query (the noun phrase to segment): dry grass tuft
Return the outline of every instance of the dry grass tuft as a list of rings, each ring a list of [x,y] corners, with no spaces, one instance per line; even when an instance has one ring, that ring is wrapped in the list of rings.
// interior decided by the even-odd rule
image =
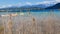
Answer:
[[[3,26],[0,26],[0,34],[3,34],[4,28]]]

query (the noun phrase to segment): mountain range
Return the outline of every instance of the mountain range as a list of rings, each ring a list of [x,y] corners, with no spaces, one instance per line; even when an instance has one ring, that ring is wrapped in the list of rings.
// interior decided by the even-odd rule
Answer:
[[[50,9],[60,9],[60,3],[57,3],[57,4],[49,6],[43,4],[35,5],[27,5],[19,7],[14,6],[5,8],[0,8],[0,10],[7,10],[18,11],[21,9],[24,10],[29,10],[27,9],[32,10],[39,10]]]
[[[58,3],[52,6],[50,6],[44,9],[60,9],[60,3]]]

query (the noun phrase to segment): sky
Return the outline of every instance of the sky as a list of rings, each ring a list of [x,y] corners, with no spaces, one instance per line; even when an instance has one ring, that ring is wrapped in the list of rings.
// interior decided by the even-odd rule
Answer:
[[[20,6],[27,5],[31,5],[42,4],[52,4],[59,3],[60,1],[60,0],[0,0],[0,8],[8,7],[15,6]]]

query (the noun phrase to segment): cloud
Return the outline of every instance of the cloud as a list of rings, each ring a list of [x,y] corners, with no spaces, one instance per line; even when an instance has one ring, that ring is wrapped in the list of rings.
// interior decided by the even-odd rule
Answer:
[[[16,4],[14,5],[16,6],[22,6],[22,3],[18,3]]]
[[[56,4],[55,1],[43,1],[42,2],[38,2],[35,4]]]
[[[1,6],[0,7],[1,8],[12,7],[14,5],[3,5]]]
[[[12,7],[14,5],[7,5],[7,7]]]
[[[30,2],[26,2],[27,5],[32,5],[32,3]]]
[[[42,4],[46,4],[44,5],[48,4],[46,5],[55,4],[59,2],[60,2],[60,0],[59,0],[47,1],[48,0],[44,1],[33,3],[29,2],[19,3],[21,2],[14,4],[4,5],[0,7],[0,8],[4,8],[14,6],[18,6],[16,7],[27,5],[33,5]]]
[[[5,8],[14,6],[19,7],[17,6],[22,6],[22,4],[20,3],[16,3],[18,4],[12,4],[4,5],[0,6],[0,8]]]
[[[28,5],[32,5],[32,3],[30,2],[21,2],[23,3],[18,3],[13,6],[21,6]]]
[[[5,8],[7,6],[5,5],[4,5],[0,7],[1,8]]]
[[[54,0],[58,3],[60,3],[60,0]]]

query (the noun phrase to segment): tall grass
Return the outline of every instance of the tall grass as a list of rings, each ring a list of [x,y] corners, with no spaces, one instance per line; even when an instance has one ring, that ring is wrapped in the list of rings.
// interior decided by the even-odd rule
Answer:
[[[0,26],[0,34],[5,34],[3,33],[4,31],[4,27],[2,26]]]
[[[8,25],[7,23],[9,32],[8,34],[12,34],[12,22],[13,24],[12,20],[12,16],[11,15],[9,16]]]
[[[3,26],[0,26],[0,34],[13,34],[13,32],[16,32],[14,34],[60,34],[60,29],[59,29],[60,28],[60,20],[57,20],[55,18],[57,18],[54,13],[52,12],[49,13],[49,16],[45,17],[44,19],[41,20],[40,18],[38,19],[37,18],[31,15],[30,15],[30,12],[29,15],[30,15],[30,18],[28,19],[28,17],[26,19],[24,17],[21,17],[21,18],[19,17],[22,20],[19,22],[19,25],[17,23],[18,23],[18,21],[19,19],[15,21],[16,22],[16,24],[14,25],[16,27],[16,30],[15,31],[12,31],[13,28],[15,29],[13,26],[14,22],[13,22],[15,19],[12,20],[12,16],[10,14],[9,19],[8,19],[6,24],[4,18],[3,18],[2,22],[3,21]],[[2,32],[7,28],[7,33],[5,32],[5,33]],[[15,16],[16,18],[17,19],[18,16]],[[7,26],[4,26],[4,25],[7,25]],[[29,25],[28,23],[30,23]],[[17,24],[17,27],[16,24]],[[31,20],[30,19],[31,18]],[[21,24],[21,23],[23,23]],[[23,25],[21,26],[21,25]],[[16,31],[16,30],[18,30]],[[14,17],[13,17],[14,18]],[[22,19],[23,18],[23,19]],[[28,20],[27,20],[28,19]],[[27,20],[27,21],[26,20]],[[17,22],[16,21],[17,21]],[[5,23],[5,24],[4,23]],[[58,24],[59,24],[59,25]],[[4,26],[4,27],[3,26]]]

